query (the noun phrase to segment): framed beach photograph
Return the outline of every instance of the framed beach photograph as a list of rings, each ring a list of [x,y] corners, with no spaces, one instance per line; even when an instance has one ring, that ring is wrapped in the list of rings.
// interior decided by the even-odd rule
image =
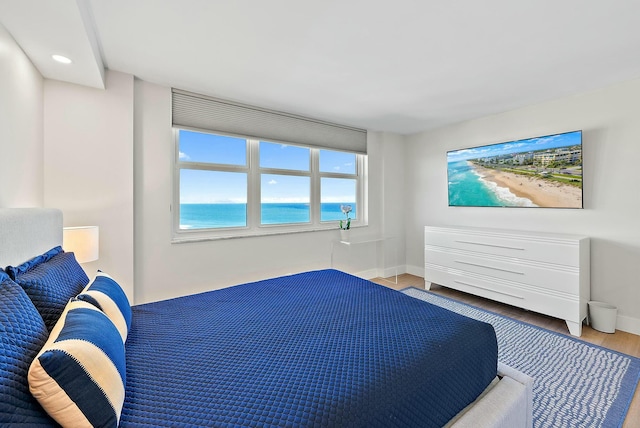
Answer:
[[[556,208],[583,208],[582,130],[563,133],[502,143],[462,149],[447,152],[448,193],[449,206],[488,207],[533,207]]]

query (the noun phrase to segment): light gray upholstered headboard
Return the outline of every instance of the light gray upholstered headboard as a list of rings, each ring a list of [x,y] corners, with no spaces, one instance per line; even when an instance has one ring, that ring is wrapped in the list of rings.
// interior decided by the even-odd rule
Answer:
[[[63,221],[62,212],[56,209],[36,208],[0,208],[0,267],[4,268],[9,265],[18,265],[57,246],[62,245],[63,233]]]

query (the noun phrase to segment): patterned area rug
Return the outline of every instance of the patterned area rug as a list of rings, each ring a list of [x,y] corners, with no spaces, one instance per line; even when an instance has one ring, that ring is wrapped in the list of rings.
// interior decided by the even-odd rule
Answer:
[[[640,376],[640,359],[581,341],[572,337],[563,335],[418,289],[411,288],[401,291],[408,295],[448,309],[457,313],[492,324],[497,334],[500,361],[535,378],[533,393],[534,397],[533,410],[534,427],[618,427],[623,423]]]

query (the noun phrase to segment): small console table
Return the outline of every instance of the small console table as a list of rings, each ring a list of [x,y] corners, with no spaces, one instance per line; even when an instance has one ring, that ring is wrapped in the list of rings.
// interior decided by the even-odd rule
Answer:
[[[353,237],[347,240],[341,240],[339,239],[331,241],[331,268],[335,268],[335,255],[336,249],[340,246],[345,246],[350,250],[355,247],[366,245],[376,245],[376,273],[374,276],[368,275],[355,275],[361,276],[365,279],[370,279],[374,277],[379,277],[387,281],[397,284],[398,280],[397,255],[397,241],[395,237],[373,236],[360,236],[358,237]],[[392,249],[393,274],[394,280],[390,280],[386,279],[387,275],[384,261],[385,257],[380,257],[381,251],[383,251],[382,254],[386,254],[390,244]],[[379,259],[383,260],[382,266],[379,266]]]

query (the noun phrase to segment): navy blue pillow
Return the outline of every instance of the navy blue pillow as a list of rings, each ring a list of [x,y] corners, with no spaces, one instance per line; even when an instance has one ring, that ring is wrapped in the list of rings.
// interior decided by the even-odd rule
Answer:
[[[16,284],[0,268],[0,426],[8,426],[14,424],[25,424],[25,426],[50,426],[55,423],[47,414],[30,392],[27,377],[30,364],[47,340],[48,332],[41,317],[31,301],[22,288]]]
[[[7,272],[13,281],[23,288],[42,317],[49,332],[53,328],[69,300],[79,294],[89,282],[89,278],[76,260],[74,254],[63,252],[59,246],[42,255],[34,258],[17,267],[7,267]]]
[[[22,264],[16,267],[11,266],[7,267],[7,272],[11,278],[11,279],[15,280],[16,276],[24,273],[30,269],[38,265],[46,262],[50,260],[55,256],[63,252],[62,246],[57,246],[46,252],[33,258]]]

